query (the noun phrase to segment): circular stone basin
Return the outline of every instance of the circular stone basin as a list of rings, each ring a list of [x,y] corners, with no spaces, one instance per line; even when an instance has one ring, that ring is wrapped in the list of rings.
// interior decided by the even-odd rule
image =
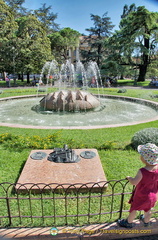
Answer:
[[[158,106],[156,103],[149,101],[137,99],[129,98],[121,99],[113,95],[112,98],[107,97],[100,98],[101,103],[106,107],[100,111],[95,110],[93,111],[69,113],[70,112],[61,112],[43,111],[39,112],[33,111],[39,103],[42,97],[22,96],[24,97],[13,98],[1,99],[0,110],[0,125],[3,126],[20,127],[24,128],[55,129],[84,129],[101,128],[123,126],[130,125],[157,120],[158,118],[158,114],[157,110]],[[143,104],[137,103],[137,101],[143,103]]]

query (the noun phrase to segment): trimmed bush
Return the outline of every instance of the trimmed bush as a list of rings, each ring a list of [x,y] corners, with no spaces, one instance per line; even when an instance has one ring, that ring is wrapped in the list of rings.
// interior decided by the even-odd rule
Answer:
[[[124,93],[128,91],[125,89],[120,89],[119,88],[118,93]]]
[[[39,89],[38,92],[46,92],[46,89]]]
[[[151,98],[158,98],[158,94],[154,95],[150,95]]]
[[[147,143],[152,143],[158,146],[158,128],[146,128],[144,129],[139,131],[135,133],[131,140],[131,144],[134,149],[137,149],[138,145],[143,145]]]

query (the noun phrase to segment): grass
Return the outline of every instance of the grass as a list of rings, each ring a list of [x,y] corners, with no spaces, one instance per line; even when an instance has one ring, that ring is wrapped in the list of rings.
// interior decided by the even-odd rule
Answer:
[[[130,89],[128,88],[126,89],[127,91],[123,93],[118,93],[118,92],[120,88],[119,87],[117,88],[101,88],[98,93],[98,89],[94,88],[89,88],[88,91],[94,94],[100,94],[115,95],[131,97],[142,98],[144,99],[158,101],[158,90],[153,88],[154,89],[150,89],[142,88],[141,90],[138,88]],[[26,95],[37,95],[35,94],[41,95],[46,94],[45,91],[50,92],[56,91],[57,89],[58,88],[49,87],[48,89],[44,88],[46,89],[39,88],[39,91],[37,87],[33,88],[27,88],[23,87],[25,88],[16,88],[2,89],[0,92],[0,98],[15,96]],[[44,90],[42,91],[40,91],[40,90]],[[125,86],[124,88],[126,88]]]
[[[134,80],[130,79],[122,79],[117,81],[119,87],[120,86],[133,86],[135,85],[135,86],[145,87],[149,86],[150,80],[147,80],[142,82],[138,82],[137,81],[136,86],[135,83]]]
[[[8,182],[15,183],[19,176],[31,150],[34,149],[38,149],[36,144],[38,138],[48,142],[47,137],[54,134],[59,135],[56,142],[52,141],[54,145],[48,147],[52,149],[55,145],[62,147],[64,143],[67,143],[69,147],[78,148],[97,148],[107,180],[115,180],[123,179],[128,175],[134,176],[139,168],[143,166],[139,159],[139,156],[137,152],[130,148],[131,139],[134,134],[142,129],[152,127],[158,127],[158,121],[153,122],[146,123],[130,126],[89,130],[91,129],[83,130],[66,130],[40,129],[42,130],[34,129],[25,129],[5,127],[0,127],[0,135],[9,133],[12,137],[12,140],[2,142],[0,145],[1,156],[0,157],[0,167],[1,173],[0,182]],[[142,98],[157,101],[156,94],[157,96],[158,91],[154,89],[153,90],[145,89],[127,89],[127,92],[123,93],[118,93],[118,88],[107,88],[99,90],[104,92],[104,94],[121,95]],[[17,89],[4,89],[0,96],[0,97],[35,94],[37,93],[37,88]],[[33,212],[34,216],[40,214],[41,207],[40,202],[35,199],[32,200]],[[68,214],[75,214],[76,210],[76,203],[74,199],[69,199],[68,204]],[[44,214],[47,215],[53,211],[52,200],[45,200]],[[36,219],[30,224],[33,226],[50,225],[52,220],[53,219],[45,219],[44,224],[40,219]],[[56,204],[58,214],[64,215],[64,200],[59,199]],[[87,212],[88,200],[82,198],[79,212],[83,214]],[[29,214],[28,200],[20,200],[23,214],[25,215]],[[91,205],[91,211],[96,212],[99,207],[99,198],[93,198]],[[13,226],[28,226],[30,223],[27,218],[20,223],[15,218]],[[102,211],[107,211],[109,208],[111,199],[109,198],[103,201]],[[32,142],[32,147],[23,146],[19,139],[27,140],[29,138],[34,138],[28,142]],[[13,215],[17,214],[17,204],[12,200],[12,207]],[[117,209],[120,203],[120,198],[117,196],[114,200],[115,207]],[[63,225],[65,221],[61,218],[58,218],[56,225]],[[80,225],[87,221],[87,217],[82,216],[80,220]],[[70,217],[68,223],[74,225],[76,220]],[[128,195],[125,201],[125,209],[129,209],[128,200]],[[108,217],[102,216],[101,222],[109,221]],[[97,216],[93,216],[91,219],[92,222],[98,222]],[[3,218],[2,225],[4,227],[7,221]],[[6,213],[6,209],[2,207],[2,215]],[[97,89],[90,89],[93,93],[97,93]],[[116,219],[115,213],[111,220]],[[0,194],[3,195],[3,191],[1,187]],[[14,197],[14,193],[10,192],[11,196]],[[107,191],[111,192],[110,187]],[[39,149],[42,147],[39,144]],[[1,207],[3,204],[3,199],[2,202]]]
[[[134,84],[134,80],[130,79],[120,79],[122,80],[117,80],[118,85],[121,86],[133,86]],[[16,87],[29,87],[31,86],[31,82],[29,85],[29,82],[28,84],[26,80],[22,81],[20,80],[16,80]],[[137,86],[148,86],[150,82],[150,80],[147,80],[143,82],[137,82]],[[0,80],[0,88],[2,88],[6,87],[6,83],[3,79],[1,82]],[[14,87],[14,82],[12,79],[10,82],[11,87]],[[30,79],[30,83],[31,81],[33,79]]]
[[[137,162],[141,164],[138,160],[139,156],[134,150],[128,149],[131,139],[135,132],[139,131],[142,129],[152,127],[157,127],[158,125],[157,121],[153,121],[155,122],[146,123],[132,126],[112,128],[99,129],[89,130],[60,130],[61,137],[58,142],[58,146],[62,147],[64,143],[68,143],[75,148],[94,148],[98,149],[102,164],[108,180],[124,178],[128,174],[135,174],[137,167]],[[1,159],[0,164],[4,174],[1,174],[1,180],[6,181],[15,182],[19,173],[20,167],[26,160],[30,151],[33,148],[23,149],[14,146],[10,147],[8,142],[8,145],[1,144]],[[36,136],[45,137],[60,131],[50,129],[50,130],[26,129],[4,127],[0,127],[0,134],[8,133],[8,132],[14,135],[19,135],[25,138],[29,136]],[[108,142],[113,143],[112,149],[101,149],[105,146],[109,146]],[[116,166],[118,164],[116,170],[113,165],[115,162]],[[129,163],[133,167],[129,169]],[[9,161],[7,161],[9,155],[10,157]],[[126,169],[128,171],[123,171]]]

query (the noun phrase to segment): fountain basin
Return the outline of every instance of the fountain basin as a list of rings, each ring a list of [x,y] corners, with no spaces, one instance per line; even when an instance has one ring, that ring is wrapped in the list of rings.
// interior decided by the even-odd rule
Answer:
[[[21,128],[48,129],[92,129],[113,127],[133,125],[158,120],[158,103],[141,99],[120,96],[106,95],[102,95],[101,98],[106,106],[102,111],[96,112],[94,111],[78,113],[53,113],[50,111],[39,113],[31,110],[31,107],[39,103],[42,97],[42,95],[36,98],[33,94],[28,96],[23,96],[4,98],[0,98],[0,126],[16,127]]]

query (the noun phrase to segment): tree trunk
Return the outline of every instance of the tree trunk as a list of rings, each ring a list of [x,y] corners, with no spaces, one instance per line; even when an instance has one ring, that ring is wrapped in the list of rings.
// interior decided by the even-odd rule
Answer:
[[[147,67],[149,64],[149,58],[148,54],[145,54],[144,52],[143,57],[143,64],[139,66],[139,74],[137,82],[138,80],[138,82],[143,81],[145,81],[146,71],[147,73]],[[149,50],[149,40],[148,38],[144,38],[144,45],[147,50]],[[145,32],[148,34],[149,34],[147,31]]]
[[[30,83],[30,77],[28,72],[27,75],[27,83]]]
[[[137,80],[138,82],[143,81],[145,81],[145,78],[147,70],[147,65],[140,65],[139,68],[139,75]]]
[[[124,76],[122,72],[120,78],[120,79],[124,79]]]
[[[24,79],[24,74],[22,72],[21,76],[21,80],[23,83]]]
[[[4,72],[2,72],[3,79],[4,81],[6,77],[6,73]]]
[[[98,51],[97,52],[98,56],[97,58],[97,62],[98,68],[100,66],[101,62],[100,56],[101,54],[101,44],[99,44],[98,47]]]
[[[18,80],[21,80],[23,83],[23,72],[22,74],[18,74]]]
[[[16,77],[15,73],[13,78],[14,84],[15,87],[16,85]]]

